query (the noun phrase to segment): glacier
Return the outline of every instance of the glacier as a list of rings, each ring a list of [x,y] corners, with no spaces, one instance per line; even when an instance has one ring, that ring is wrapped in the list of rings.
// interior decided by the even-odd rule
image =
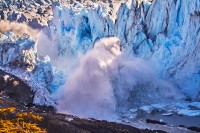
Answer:
[[[81,54],[85,54],[89,50],[93,48],[94,43],[102,37],[115,36],[119,38],[122,46],[121,45],[122,50],[129,54],[131,56],[142,58],[151,62],[156,70],[160,79],[168,81],[181,91],[188,97],[195,101],[200,101],[200,76],[199,72],[200,68],[199,54],[200,36],[200,0],[163,0],[165,1],[155,0],[152,2],[145,0],[127,0],[125,3],[121,4],[118,11],[111,14],[110,13],[109,9],[100,4],[87,5],[63,6],[59,4],[55,4],[53,12],[54,12],[54,18],[49,24],[47,37],[53,44],[56,55],[53,58],[49,57],[53,60],[65,59],[70,64],[70,58],[77,58],[81,52]]]
[[[164,91],[160,91],[167,94],[167,88],[174,88],[174,92],[170,89],[174,93],[172,99],[182,97],[182,93],[187,97],[195,101],[200,101],[200,63],[199,59],[200,31],[200,0],[154,0],[152,3],[147,0],[128,0],[120,5],[118,11],[114,11],[110,8],[106,7],[102,4],[95,3],[91,5],[86,4],[68,5],[62,5],[56,2],[53,5],[53,19],[48,22],[48,26],[39,33],[37,40],[30,39],[25,35],[20,39],[11,32],[1,35],[0,39],[0,65],[1,69],[14,75],[20,78],[32,88],[35,93],[34,103],[42,105],[56,105],[57,100],[52,94],[70,82],[70,76],[74,74],[80,65],[81,61],[88,52],[95,48],[95,43],[105,37],[115,37],[119,38],[120,44],[120,49],[123,55],[127,55],[118,60],[125,60],[124,64],[126,65],[131,61],[135,61],[136,64],[143,65],[139,70],[143,69],[145,73],[140,70],[138,75],[142,75],[147,78],[147,82],[152,81],[149,79],[156,77],[156,83],[152,85],[148,84],[140,84],[134,88],[144,88],[142,92],[133,92],[125,87],[130,87],[136,84],[128,84],[135,80],[129,77],[123,78],[125,72],[134,75],[133,66],[129,66],[122,69],[121,73],[112,71],[111,76],[119,75],[110,81],[112,85],[119,92],[115,92],[119,104],[123,105],[127,100],[124,95],[140,94],[138,96],[133,95],[132,105],[145,102],[153,102],[147,98],[155,97],[159,102],[159,94],[154,90],[146,88],[156,88],[157,83],[164,84],[165,82],[171,84],[162,86]],[[149,69],[154,71],[153,77],[144,76],[150,74]],[[140,98],[147,97],[146,101]],[[142,60],[141,62],[136,59]]]
[[[42,105],[55,105],[55,102],[51,96],[51,91],[50,89],[52,85],[53,79],[53,73],[52,69],[53,69],[48,56],[43,59],[39,59],[37,52],[36,42],[26,34],[20,37],[16,35],[11,31],[2,35],[1,34],[0,49],[1,56],[0,59],[0,69],[13,75],[14,75],[19,78],[25,83],[29,86],[30,86],[34,93],[34,97],[33,101],[35,104]]]

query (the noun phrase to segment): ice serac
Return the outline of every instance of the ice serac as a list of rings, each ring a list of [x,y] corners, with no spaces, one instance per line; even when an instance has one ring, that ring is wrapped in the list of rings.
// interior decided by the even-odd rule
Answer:
[[[120,34],[120,38],[124,39],[127,44],[132,45],[131,48],[136,55],[153,61],[157,68],[160,72],[160,77],[164,79],[172,80],[177,86],[182,91],[188,96],[195,100],[199,100],[199,95],[200,87],[199,89],[200,82],[199,65],[200,63],[199,58],[200,32],[200,2],[197,0],[192,1],[186,0],[166,0],[162,1],[158,0],[154,0],[151,5],[147,2],[143,1],[140,5],[135,6],[134,0],[130,9],[127,9],[127,6],[122,5],[118,17],[118,34]],[[128,17],[125,22],[121,19],[124,15]],[[131,25],[131,28],[127,28],[129,25]],[[135,27],[141,27],[136,29]],[[130,39],[126,38],[130,36]],[[124,26],[126,29],[123,30]],[[120,20],[123,22],[119,22]],[[129,31],[133,31],[132,33]]]
[[[38,56],[36,47],[36,43],[30,39],[25,35],[20,38],[16,37],[12,32],[8,32],[10,33],[3,34],[0,38],[4,40],[4,41],[0,40],[0,69],[1,69],[9,73],[14,75],[19,78],[23,81],[29,86],[30,86],[34,93],[34,97],[33,102],[40,105],[53,105],[54,103],[50,96],[51,93],[49,89],[52,82],[53,81],[52,68],[50,63],[48,59],[40,60]]]
[[[80,5],[69,7],[55,6],[54,11],[54,18],[50,27],[52,36],[57,35],[52,39],[58,47],[58,55],[75,55],[79,52],[84,53],[93,46],[94,41],[99,38],[112,35],[119,37],[124,49],[135,55],[135,56],[142,57],[154,63],[159,73],[159,78],[169,80],[188,96],[194,100],[200,100],[200,21],[200,0],[155,0],[152,2],[145,0],[129,0],[120,6],[119,10],[116,14],[116,20],[113,20],[108,10],[101,5],[93,4],[95,5]]]
[[[107,9],[103,8],[103,5],[99,5],[95,4],[90,6],[78,5],[75,7],[68,7],[62,6],[57,3],[54,8],[54,17],[52,21],[50,23],[49,29],[50,33],[50,37],[53,42],[57,47],[57,52],[58,56],[64,56],[62,55],[72,56],[77,55],[78,51],[84,53],[93,46],[92,45],[95,40],[106,36],[113,35],[114,33],[114,23],[109,16],[108,13]]]
[[[151,3],[148,1],[134,1],[130,0],[123,4],[122,4],[119,10],[117,19],[115,25],[116,34],[120,39],[122,43],[124,48],[129,50],[131,52],[140,55],[144,57],[149,57],[151,54],[151,52],[153,45],[152,41],[150,40],[146,34],[146,25],[145,21],[146,15],[150,7]]]
[[[200,56],[199,52],[200,44],[200,0],[194,0],[193,1],[187,0],[169,0],[163,1],[155,0],[149,10],[146,19],[147,30],[147,34],[154,44],[153,54],[151,58],[157,64],[161,71],[160,73],[162,78],[173,79],[178,87],[188,96],[195,100],[199,100],[200,84],[200,72],[199,74]]]

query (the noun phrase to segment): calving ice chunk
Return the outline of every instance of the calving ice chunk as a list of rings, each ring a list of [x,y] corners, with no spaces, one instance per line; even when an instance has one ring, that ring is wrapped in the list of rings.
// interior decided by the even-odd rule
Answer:
[[[113,91],[112,86],[109,79],[110,72],[110,68],[114,61],[116,57],[120,55],[120,46],[119,39],[115,37],[105,38],[99,40],[94,44],[94,48],[88,51],[80,60],[80,64],[73,74],[69,75],[69,79],[62,89],[64,89],[64,93],[60,96],[58,104],[58,110],[61,112],[68,113],[85,117],[92,117],[102,119],[100,118],[107,119],[111,119],[114,117],[115,105],[115,100]]]

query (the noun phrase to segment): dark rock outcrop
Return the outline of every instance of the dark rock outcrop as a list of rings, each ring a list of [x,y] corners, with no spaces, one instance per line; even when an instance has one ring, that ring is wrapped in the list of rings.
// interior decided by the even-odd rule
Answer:
[[[22,113],[22,109],[24,113],[25,112],[33,112],[33,113],[43,117],[43,120],[38,122],[39,121],[35,122],[39,125],[38,126],[44,129],[49,133],[99,133],[167,133],[164,131],[158,130],[140,129],[130,126],[122,124],[101,120],[87,119],[83,119],[69,115],[60,114],[56,113],[54,108],[52,107],[39,106],[35,105],[34,107],[28,107],[15,101],[13,101],[9,99],[4,99],[0,98],[0,106],[4,108],[13,107],[17,108],[16,109],[15,113]]]
[[[41,23],[39,19],[34,18],[28,22],[28,24],[31,28],[36,29],[41,29],[43,26],[43,24]]]
[[[34,94],[30,87],[23,82],[21,80],[14,76],[4,72],[1,69],[0,72],[0,96],[3,97],[8,97],[21,103],[26,103],[24,104],[33,103],[33,100]]]
[[[25,15],[21,14],[21,15],[17,21],[17,22],[22,23],[27,21],[27,19]]]

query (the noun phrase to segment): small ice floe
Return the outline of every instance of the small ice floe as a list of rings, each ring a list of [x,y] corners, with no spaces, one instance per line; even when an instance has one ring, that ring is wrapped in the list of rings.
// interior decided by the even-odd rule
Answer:
[[[147,105],[145,106],[140,107],[140,109],[148,113],[151,113],[152,109],[152,107]]]
[[[128,117],[130,119],[134,119],[136,115],[132,115]]]
[[[193,102],[189,105],[187,106],[190,107],[194,107],[199,110],[200,110],[200,102]]]
[[[132,114],[133,113],[137,112],[137,109],[131,109],[129,110]]]
[[[167,106],[164,104],[159,103],[157,104],[152,104],[152,107],[155,108],[159,109],[163,109]]]
[[[162,113],[161,115],[166,116],[172,116],[174,114],[170,112],[166,113]]]
[[[162,112],[162,111],[166,112],[161,114],[161,115],[166,116],[171,116],[175,113],[180,114],[178,115],[193,116],[200,116],[200,102],[190,102],[176,101],[178,102],[174,102],[169,104],[170,103],[164,104],[159,104],[161,103],[157,104],[147,105],[140,107],[141,110],[145,111],[145,112],[150,114],[152,111],[156,109],[157,110]]]
[[[180,109],[177,113],[180,115],[193,116],[200,116],[200,110],[194,110],[184,109]]]
[[[163,104],[158,103],[158,104],[147,105],[140,107],[140,109],[148,113],[150,113],[155,109],[160,110],[158,111],[165,110],[166,106],[167,105]]]
[[[136,113],[137,109],[136,111],[134,110],[131,111],[130,109],[129,111],[127,111],[123,113],[120,115],[122,117],[120,119],[126,120],[125,119],[129,121],[130,120],[132,120],[136,118],[137,114],[137,111]]]
[[[160,119],[159,122],[163,122],[163,119]]]

